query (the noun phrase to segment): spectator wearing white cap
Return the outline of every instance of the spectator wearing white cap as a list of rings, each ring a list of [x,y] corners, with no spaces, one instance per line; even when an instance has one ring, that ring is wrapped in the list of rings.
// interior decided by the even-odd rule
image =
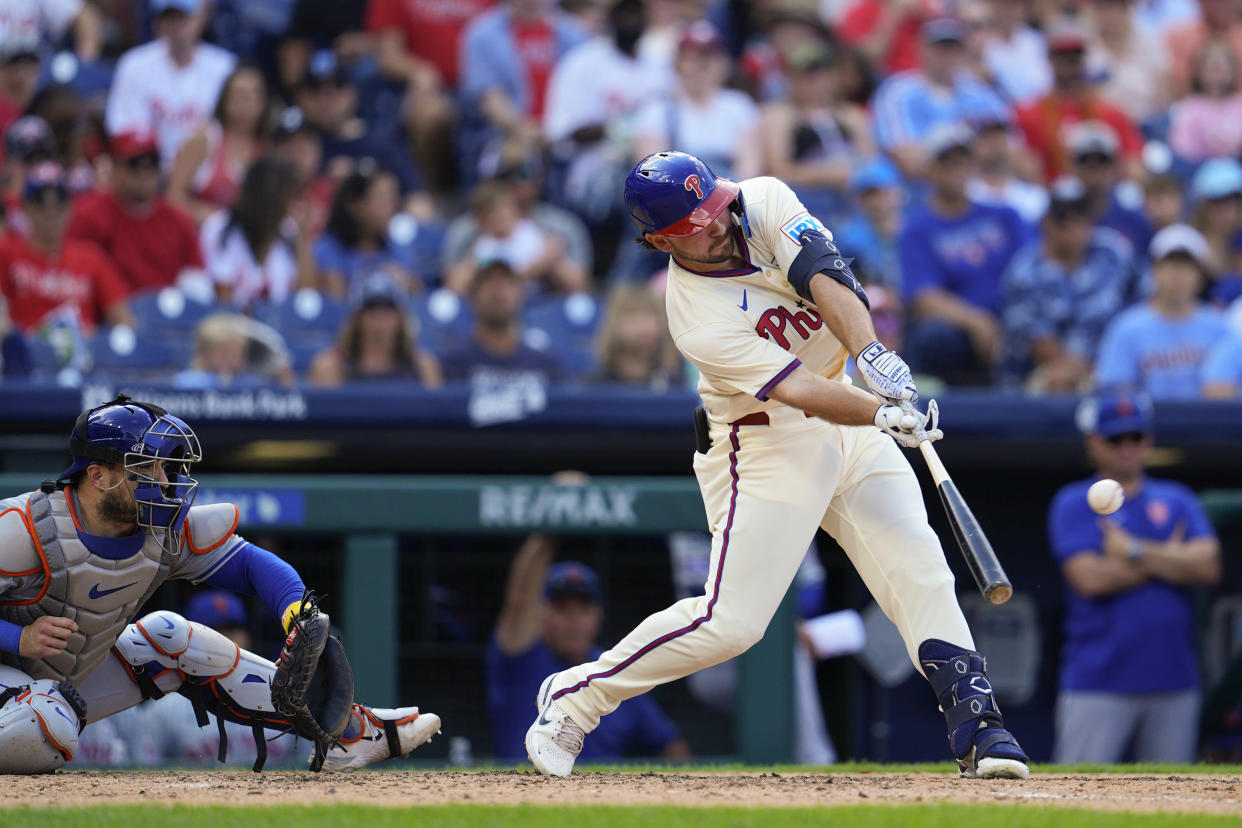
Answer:
[[[1040,223],[1041,238],[1017,252],[1004,275],[1005,304],[1003,314],[1006,342],[1005,369],[1032,391],[1059,393],[1081,391],[1089,385],[1096,353],[1106,326],[1128,302],[1137,282],[1131,245],[1111,228],[1094,227],[1084,185],[1075,178],[1063,178],[1053,183],[1048,210]]]
[[[1124,311],[1108,326],[1101,344],[1096,367],[1096,381],[1099,388],[1143,391],[1158,399],[1192,399],[1200,397],[1202,372],[1209,352],[1225,338],[1228,329],[1220,313],[1199,300],[1205,272],[1209,266],[1210,249],[1204,237],[1190,225],[1176,224],[1161,230],[1152,241],[1149,252],[1152,270],[1153,293],[1148,301]]]
[[[167,168],[185,139],[209,119],[225,81],[235,66],[236,58],[231,53],[201,40],[205,17],[202,0],[151,0],[150,8],[154,17],[152,25],[159,38],[126,52],[119,61],[106,107],[106,124],[110,135],[133,130],[156,134],[163,163]]]

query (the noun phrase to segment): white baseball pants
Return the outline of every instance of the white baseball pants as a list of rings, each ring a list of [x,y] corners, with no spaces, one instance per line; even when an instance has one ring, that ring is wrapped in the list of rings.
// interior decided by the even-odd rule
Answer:
[[[788,588],[817,527],[822,527],[842,546],[880,607],[900,630],[916,668],[918,644],[931,637],[974,650],[973,639],[955,598],[954,583],[937,536],[928,525],[918,479],[892,439],[872,426],[844,427],[806,416],[799,409],[783,408],[769,413],[769,425],[711,425],[712,448],[706,455],[695,453],[694,464],[713,537],[711,564],[704,595],[686,599],[650,616],[598,660],[560,673],[553,683],[553,699],[588,733],[624,700],[740,654],[759,641]]]

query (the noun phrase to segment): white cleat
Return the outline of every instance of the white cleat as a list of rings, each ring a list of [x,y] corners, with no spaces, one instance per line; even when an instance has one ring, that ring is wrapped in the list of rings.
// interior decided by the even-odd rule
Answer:
[[[353,714],[360,731],[355,737],[329,750],[323,765],[322,771],[354,771],[376,762],[407,755],[440,732],[441,719],[433,713],[420,713],[418,707],[406,707],[394,709],[369,708],[355,702]]]
[[[989,779],[993,778],[1016,779],[1027,779],[1029,775],[1028,765],[1015,759],[1001,758],[984,758],[978,761],[974,776],[978,778]]]
[[[575,761],[582,749],[585,733],[555,702],[549,699],[554,674],[545,679],[537,695],[538,716],[526,734],[525,743],[529,759],[540,773],[553,776],[566,777],[570,775]]]

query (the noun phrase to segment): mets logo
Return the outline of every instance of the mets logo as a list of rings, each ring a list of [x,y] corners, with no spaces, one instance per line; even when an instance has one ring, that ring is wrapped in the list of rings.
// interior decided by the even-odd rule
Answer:
[[[688,191],[693,191],[698,199],[703,199],[704,197],[701,187],[701,180],[697,174],[691,174],[684,180],[684,189]]]
[[[789,326],[803,340],[809,339],[812,331],[819,330],[823,325],[822,317],[814,311],[806,309],[794,313],[784,306],[769,309],[762,314],[755,328],[756,332],[762,337],[770,339],[787,351],[791,351],[790,339],[786,334],[786,330]]]

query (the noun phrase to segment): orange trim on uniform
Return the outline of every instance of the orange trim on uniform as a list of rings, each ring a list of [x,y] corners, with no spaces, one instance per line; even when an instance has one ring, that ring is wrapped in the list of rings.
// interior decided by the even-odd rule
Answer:
[[[235,511],[235,515],[234,520],[230,529],[221,539],[211,546],[203,549],[199,549],[195,547],[192,537],[191,525],[187,515],[185,525],[185,534],[186,542],[193,554],[201,555],[214,550],[220,546],[232,536],[236,531],[238,527],[240,518],[239,507],[235,504],[231,504]]]
[[[17,510],[22,519],[33,542],[41,563],[41,570],[44,574],[43,586],[37,596],[32,599],[24,601],[16,601],[0,602],[0,606],[20,606],[38,603],[45,595],[50,585],[50,568],[33,526],[33,519],[30,512],[30,502],[28,498],[25,510]]]
[[[187,639],[185,647],[176,653],[169,652],[160,647],[153,639],[143,626],[141,621],[137,621],[135,624],[154,649],[158,652],[171,658],[177,659],[181,655],[185,653],[188,648],[193,633],[193,629],[191,626]]]
[[[49,742],[59,751],[68,763],[73,760],[73,754],[67,749],[58,743],[53,736],[51,731],[42,715],[32,706],[31,708],[39,722]],[[61,703],[54,697],[48,696],[44,694],[38,694],[49,699],[56,703]]]
[[[75,526],[79,532],[86,532],[78,516],[77,511],[74,505],[74,499],[73,492],[71,487],[67,487],[64,491],[64,496],[68,509],[70,515]]]
[[[132,683],[137,684],[138,682],[132,666],[120,652],[118,648],[114,646],[112,651],[118,658],[124,667],[127,675],[130,679]]]
[[[352,739],[347,739],[341,738],[339,741],[343,744],[353,744],[361,740],[366,731],[365,723],[363,720],[361,711],[365,711],[368,717],[375,721],[374,717],[360,704],[354,703],[352,713],[358,724],[359,730],[357,736]],[[377,722],[381,728],[383,726]]]

